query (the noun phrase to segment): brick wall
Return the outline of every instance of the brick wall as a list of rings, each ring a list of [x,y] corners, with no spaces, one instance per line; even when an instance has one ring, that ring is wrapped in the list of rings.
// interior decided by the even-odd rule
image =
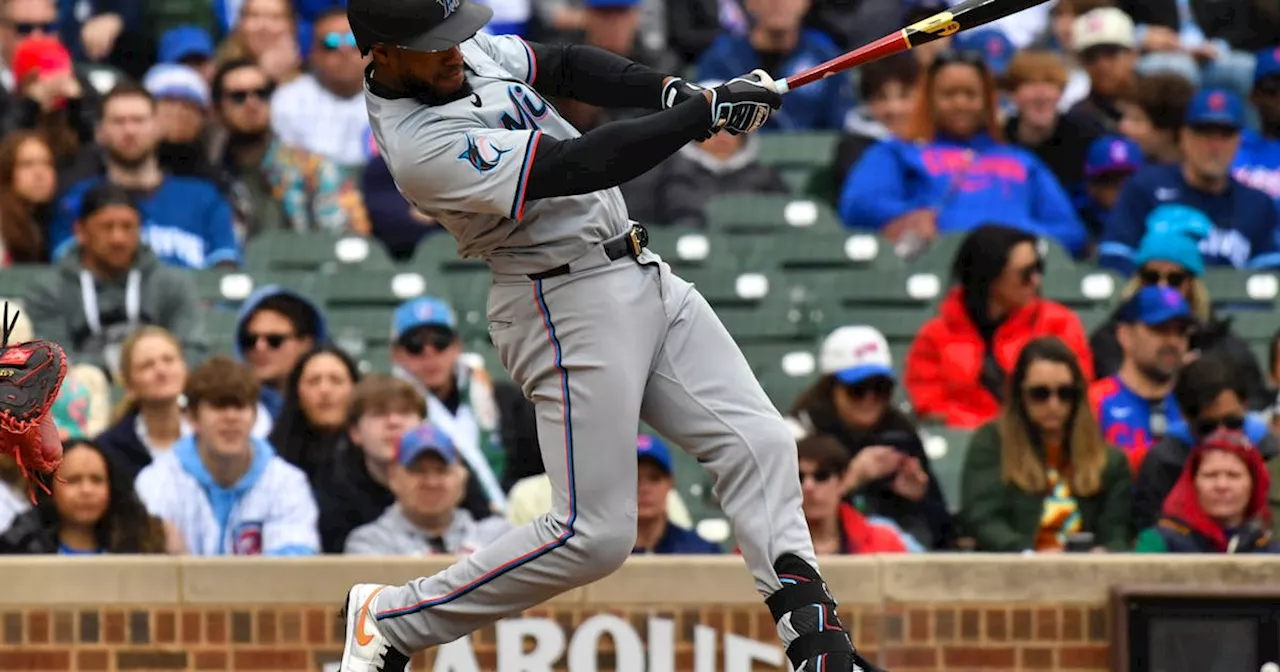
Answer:
[[[197,609],[121,609],[86,606],[74,608],[8,610],[0,618],[3,630],[0,670],[56,671],[159,670],[321,670],[324,663],[337,661],[342,641],[332,605],[276,608],[204,607]],[[961,670],[1108,670],[1107,612],[1100,606],[968,604],[961,607],[939,604],[845,609],[842,616],[862,651],[894,672],[927,672]],[[695,623],[774,644],[773,622],[765,608],[727,607],[674,611],[657,608],[532,610],[524,615],[554,619],[568,632],[592,615],[609,612],[627,619],[643,639],[650,615],[676,622],[676,670],[693,670],[693,628]],[[482,670],[497,669],[495,628],[489,627],[473,636],[472,645]],[[601,644],[599,671],[616,669],[608,639]],[[431,656],[422,657],[418,669],[431,670]]]
[[[357,580],[399,581],[438,569],[439,561],[367,563],[347,560],[165,560],[139,568],[126,559],[71,560],[49,558],[41,561],[0,559],[0,574],[10,578],[0,596],[0,670],[49,671],[165,670],[318,671],[337,660],[342,645],[335,597]],[[1112,587],[1138,582],[1177,585],[1249,585],[1262,576],[1280,579],[1280,564],[1258,565],[1165,562],[1156,567],[1127,558],[1053,560],[966,558],[851,559],[824,563],[824,572],[841,603],[842,618],[867,656],[894,672],[982,670],[1109,670],[1112,632],[1108,599]],[[523,614],[555,622],[570,643],[582,622],[604,613],[622,618],[647,646],[651,617],[673,624],[674,671],[706,672],[695,668],[695,628],[700,625],[718,632],[715,672],[723,672],[726,632],[776,646],[773,621],[752,589],[750,579],[736,558],[676,560],[630,561],[619,574]],[[498,670],[498,637],[492,625],[476,633],[469,642],[481,670]],[[598,670],[642,669],[617,664],[608,634],[592,649]],[[415,670],[432,670],[432,657],[420,655]],[[756,664],[754,670],[779,670],[781,665]],[[569,669],[561,656],[556,670]]]

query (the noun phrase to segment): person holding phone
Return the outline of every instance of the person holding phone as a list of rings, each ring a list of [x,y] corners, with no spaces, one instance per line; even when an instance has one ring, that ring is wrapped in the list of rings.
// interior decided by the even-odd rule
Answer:
[[[833,331],[823,343],[819,362],[822,376],[797,398],[790,414],[808,432],[832,435],[848,453],[848,468],[842,471],[841,494],[864,512],[891,520],[926,548],[941,550],[953,548],[955,537],[950,514],[914,423],[906,414],[889,404],[897,382],[886,338],[871,326],[844,326]]]
[[[1129,466],[1123,453],[1105,443],[1096,419],[1085,397],[1087,383],[1077,358],[1063,342],[1052,336],[1032,340],[1022,349],[1008,384],[1007,398],[999,418],[979,429],[971,438],[962,472],[962,513],[966,529],[982,551],[1056,553],[1079,550],[1122,551],[1129,549],[1128,529],[1132,494]]]

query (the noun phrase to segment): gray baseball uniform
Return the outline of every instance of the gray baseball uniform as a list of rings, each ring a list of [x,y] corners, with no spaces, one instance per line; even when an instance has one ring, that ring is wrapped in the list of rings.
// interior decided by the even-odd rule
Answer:
[[[787,552],[817,566],[802,510],[795,442],[789,429],[756,380],[742,354],[705,299],[652,252],[611,262],[601,246],[631,227],[620,191],[615,188],[584,195],[524,202],[525,183],[541,134],[566,141],[579,135],[533,88],[538,69],[533,52],[520,38],[478,35],[460,44],[474,96],[431,107],[410,99],[388,100],[366,92],[374,136],[403,195],[419,209],[435,218],[457,238],[461,255],[485,257],[495,273],[488,308],[489,331],[505,367],[535,405],[543,460],[556,492],[550,514],[516,529],[438,574],[384,590],[377,599],[378,626],[398,651],[415,651],[454,640],[493,621],[610,574],[629,557],[635,540],[637,463],[634,442],[639,419],[701,460],[711,472],[719,501],[733,523],[742,553],[763,596],[782,587],[773,563]],[[540,281],[527,277],[567,264],[570,272]]]

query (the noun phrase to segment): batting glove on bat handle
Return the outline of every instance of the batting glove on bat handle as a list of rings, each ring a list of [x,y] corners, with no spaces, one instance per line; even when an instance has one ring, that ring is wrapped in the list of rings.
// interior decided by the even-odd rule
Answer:
[[[661,103],[662,109],[669,109],[678,105],[693,97],[700,96],[707,90],[703,87],[689,82],[679,77],[672,76],[664,85],[661,94]],[[710,129],[696,140],[705,141],[715,134],[714,130]]]
[[[732,79],[713,89],[712,114],[713,127],[717,130],[723,129],[734,135],[753,132],[765,123],[774,110],[780,109],[783,97],[774,89],[774,81],[763,70],[756,70],[749,74]]]

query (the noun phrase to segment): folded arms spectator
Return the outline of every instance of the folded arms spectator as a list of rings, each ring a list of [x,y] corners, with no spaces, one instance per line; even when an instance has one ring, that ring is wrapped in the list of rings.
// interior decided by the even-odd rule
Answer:
[[[1032,340],[1020,353],[1009,384],[1009,396],[997,420],[980,428],[971,438],[962,472],[962,515],[980,550],[1002,552],[1062,552],[1081,533],[1092,535],[1087,544],[1094,550],[1127,551],[1132,482],[1124,456],[1104,442],[1085,397],[1087,381],[1074,353],[1056,337]]]
[[[1020,230],[996,225],[985,225],[969,233],[956,255],[950,275],[954,286],[940,304],[940,314],[927,322],[911,345],[906,358],[904,383],[916,413],[923,418],[940,420],[950,426],[975,428],[998,415],[1007,377],[1024,345],[1038,336],[1057,335],[1077,356],[1087,381],[1093,378],[1092,358],[1079,317],[1068,308],[1038,296],[1044,269],[1032,235]]]
[[[31,291],[25,304],[37,335],[63,345],[72,364],[93,364],[112,377],[117,376],[119,352],[124,339],[134,330],[147,323],[162,326],[175,335],[191,357],[200,358],[206,346],[203,319],[194,282],[188,271],[164,265],[140,239],[141,217],[128,191],[109,183],[98,183],[77,200],[80,210],[74,227],[75,242],[61,259]]]
[[[845,182],[838,205],[842,219],[847,227],[880,230],[895,244],[909,238],[930,241],[939,235],[972,230],[998,213],[1003,223],[1054,239],[1074,253],[1082,253],[1088,236],[1065,191],[1045,165],[1027,150],[1002,143],[997,115],[995,79],[980,55],[943,52],[926,71],[920,85],[911,131],[906,138],[885,140],[866,151]]]
[[[258,395],[258,384],[248,367],[218,354],[193,371],[186,394],[194,434],[179,441],[172,450],[156,457],[138,476],[136,484],[139,495],[151,513],[178,527],[188,549],[195,555],[264,555],[287,556],[313,555],[319,551],[316,504],[305,474],[280,458],[266,441],[251,437]]]

